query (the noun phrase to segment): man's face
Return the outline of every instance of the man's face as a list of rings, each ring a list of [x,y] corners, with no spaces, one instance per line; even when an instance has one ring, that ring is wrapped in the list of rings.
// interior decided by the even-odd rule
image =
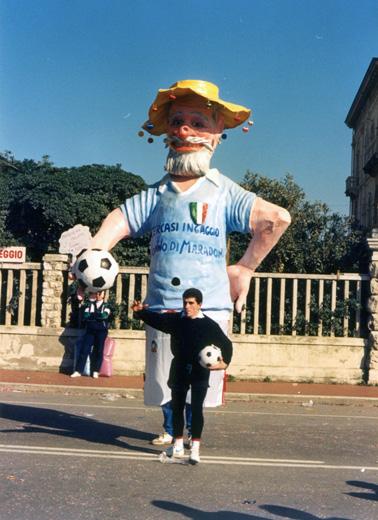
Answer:
[[[197,302],[195,298],[193,297],[183,298],[183,305],[184,311],[186,316],[190,318],[195,318],[198,314],[201,308],[201,304]]]
[[[195,98],[181,103],[177,102],[172,103],[169,113],[167,129],[167,137],[166,141],[169,148],[169,153],[166,165],[166,170],[173,175],[192,176],[198,176],[205,175],[210,166],[210,159],[218,143],[223,127],[223,120],[219,115],[217,119],[212,108],[208,108],[200,105]]]

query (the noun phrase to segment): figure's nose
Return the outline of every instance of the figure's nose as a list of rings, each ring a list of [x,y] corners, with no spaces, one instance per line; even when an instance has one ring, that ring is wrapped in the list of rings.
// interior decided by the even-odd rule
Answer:
[[[185,124],[182,124],[177,130],[177,136],[183,139],[185,139],[191,133],[191,129],[189,125]]]

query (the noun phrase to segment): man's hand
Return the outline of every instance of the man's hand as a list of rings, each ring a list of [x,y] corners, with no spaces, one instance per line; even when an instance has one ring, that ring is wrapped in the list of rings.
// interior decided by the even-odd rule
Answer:
[[[133,312],[138,312],[147,308],[149,306],[146,304],[142,304],[141,301],[137,300],[134,300],[132,305],[131,306],[131,310],[132,308]]]
[[[249,291],[251,279],[253,275],[253,271],[250,269],[242,265],[236,264],[237,265],[228,266],[227,269],[228,274],[230,283],[230,290],[231,298],[235,305],[236,310],[239,314],[242,310],[243,305],[245,305],[247,296]]]

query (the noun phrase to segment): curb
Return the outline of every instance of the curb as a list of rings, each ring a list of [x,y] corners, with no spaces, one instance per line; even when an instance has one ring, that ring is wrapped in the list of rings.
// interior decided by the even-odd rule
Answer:
[[[226,401],[232,401],[251,402],[255,401],[268,402],[296,403],[310,408],[317,402],[323,404],[349,405],[361,403],[368,403],[374,406],[378,406],[378,397],[346,396],[296,394],[252,393],[225,392]],[[0,394],[7,392],[43,393],[79,395],[120,394],[121,397],[134,399],[136,398],[143,399],[143,389],[130,388],[124,387],[103,387],[67,385],[42,384],[26,383],[14,383],[0,382]]]
[[[355,404],[358,402],[370,402],[374,405],[378,406],[378,397],[345,396],[318,395],[302,394],[272,394],[266,393],[262,394],[252,393],[226,393],[226,396],[229,401],[255,401],[262,400],[265,402],[272,402],[274,401],[287,403],[301,401],[303,406],[311,407],[318,401],[323,401],[322,404],[336,404],[340,405],[351,404]]]
[[[16,383],[0,382],[0,393],[8,391],[13,392],[20,392],[31,393],[35,392],[48,393],[72,394],[79,395],[90,395],[118,393],[123,397],[131,397],[135,398],[138,397],[143,398],[143,389],[128,388],[106,387],[85,386],[44,384],[24,383]]]

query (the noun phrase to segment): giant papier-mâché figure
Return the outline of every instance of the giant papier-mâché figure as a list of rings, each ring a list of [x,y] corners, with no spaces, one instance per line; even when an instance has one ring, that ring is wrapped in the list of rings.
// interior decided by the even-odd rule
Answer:
[[[151,259],[146,302],[154,312],[180,311],[182,307],[181,295],[185,289],[197,286],[203,293],[203,312],[218,322],[226,332],[234,303],[239,313],[245,301],[254,271],[277,242],[290,223],[290,215],[286,210],[261,198],[243,188],[210,166],[210,161],[224,130],[237,127],[250,119],[250,109],[222,100],[217,85],[201,80],[184,80],[173,84],[170,88],[160,90],[150,108],[148,121],[143,125],[144,130],[155,136],[166,134],[165,142],[168,148],[168,155],[165,166],[166,175],[154,185],[127,200],[107,216],[92,241],[91,248],[111,250],[119,240],[151,232],[150,252]],[[171,356],[169,339],[150,328],[147,332],[146,359],[145,404],[162,405],[170,400],[170,391],[167,384]],[[251,233],[252,237],[245,253],[236,265],[226,266],[226,244],[227,234],[234,231]],[[216,406],[222,403],[223,371],[215,371],[211,376],[206,406]]]

